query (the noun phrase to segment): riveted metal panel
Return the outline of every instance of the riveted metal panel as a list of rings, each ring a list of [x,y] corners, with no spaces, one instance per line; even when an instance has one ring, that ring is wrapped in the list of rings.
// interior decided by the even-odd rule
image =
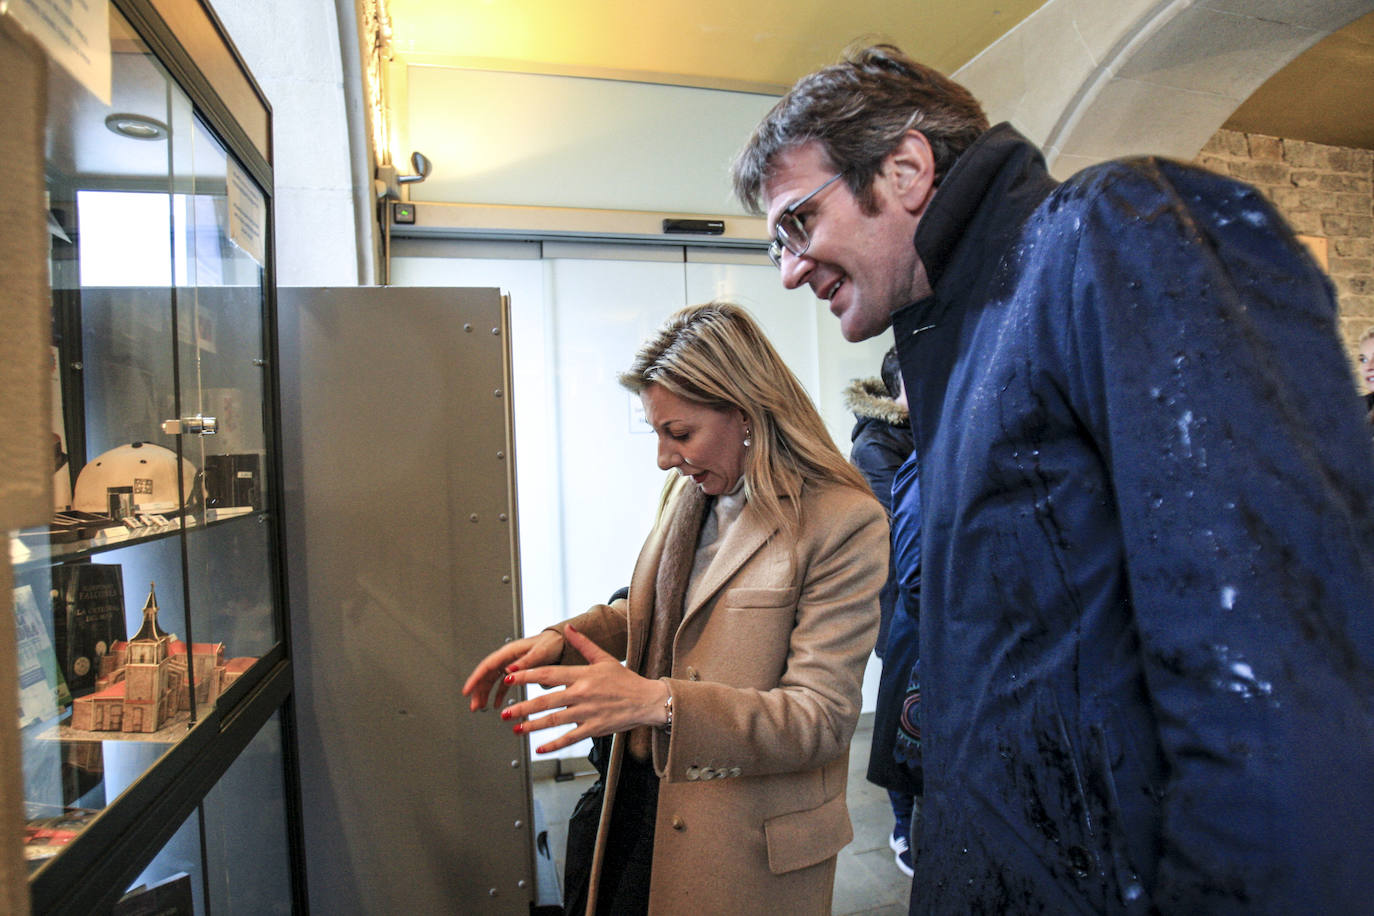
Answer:
[[[471,714],[459,689],[478,659],[520,630],[508,311],[499,290],[386,288],[280,289],[286,490],[307,870],[312,911],[326,913],[528,913],[535,885],[527,745],[490,713]]]

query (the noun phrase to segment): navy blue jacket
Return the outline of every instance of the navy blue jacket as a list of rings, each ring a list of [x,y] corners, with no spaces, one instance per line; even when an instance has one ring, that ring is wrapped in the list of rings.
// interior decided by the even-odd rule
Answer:
[[[893,505],[893,478],[897,470],[911,452],[912,444],[906,408],[896,403],[888,393],[881,379],[854,379],[844,392],[844,405],[855,415],[856,421],[851,434],[850,461],[861,471],[874,494],[891,519]],[[875,651],[880,659],[884,659],[890,625],[896,601],[895,566],[890,563],[888,576],[879,594],[880,624]]]
[[[891,523],[892,570],[895,574],[896,598],[879,685],[867,775],[869,781],[906,795],[919,796],[923,790],[920,744],[919,632],[921,557],[919,457],[913,452],[894,474],[891,489],[893,508]]]
[[[1035,149],[1006,124],[982,136],[950,169],[914,238],[935,293],[893,315],[917,452],[922,460],[921,698],[925,799],[912,897],[912,912],[1367,913],[1374,848],[1374,461],[1337,332],[1332,288],[1270,206],[1251,188],[1186,165],[1152,159],[1103,164],[1056,186]]]

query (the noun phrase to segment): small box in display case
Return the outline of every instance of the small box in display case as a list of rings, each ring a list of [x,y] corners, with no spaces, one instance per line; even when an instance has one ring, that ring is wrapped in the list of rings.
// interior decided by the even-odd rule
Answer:
[[[204,483],[205,489],[205,504],[207,509],[221,509],[233,507],[243,507],[260,508],[261,486],[260,456],[255,453],[239,453],[241,454],[205,455]]]

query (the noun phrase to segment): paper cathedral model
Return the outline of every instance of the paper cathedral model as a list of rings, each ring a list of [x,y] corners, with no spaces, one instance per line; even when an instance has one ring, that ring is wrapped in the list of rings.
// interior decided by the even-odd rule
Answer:
[[[257,660],[250,657],[225,660],[223,643],[196,643],[189,645],[159,628],[155,588],[152,584],[144,606],[142,625],[137,634],[126,642],[116,642],[102,659],[95,692],[74,700],[71,727],[76,730],[154,733],[180,713],[189,710],[188,663],[194,678],[197,705],[210,703]]]

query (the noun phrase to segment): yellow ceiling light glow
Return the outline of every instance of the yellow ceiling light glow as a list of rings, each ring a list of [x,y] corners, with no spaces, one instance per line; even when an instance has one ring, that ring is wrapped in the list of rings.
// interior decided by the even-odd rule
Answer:
[[[673,84],[781,92],[803,74],[835,60],[848,43],[862,39],[890,40],[918,59],[947,73],[956,69],[1038,8],[1044,0],[924,0],[896,5],[887,0],[785,0],[760,0],[745,4],[735,0],[657,0],[653,4],[634,0],[388,0],[396,31],[393,50],[405,63],[622,78]]]

